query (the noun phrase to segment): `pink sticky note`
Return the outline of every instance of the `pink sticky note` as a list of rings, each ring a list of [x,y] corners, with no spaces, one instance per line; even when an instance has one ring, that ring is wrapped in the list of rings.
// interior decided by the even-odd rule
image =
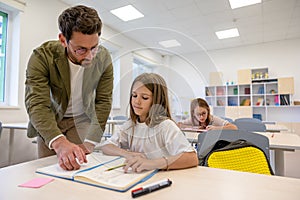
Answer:
[[[54,180],[53,178],[35,178],[31,180],[22,184],[18,185],[20,187],[37,188],[42,187],[44,185]]]

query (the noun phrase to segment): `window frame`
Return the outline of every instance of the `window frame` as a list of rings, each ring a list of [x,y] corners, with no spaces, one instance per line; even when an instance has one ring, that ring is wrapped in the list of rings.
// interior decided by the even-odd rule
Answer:
[[[20,58],[20,30],[21,26],[20,21],[22,9],[9,4],[0,3],[0,11],[4,12],[8,14],[7,27],[6,58],[5,81],[5,86],[4,91],[5,89],[4,102],[0,101],[0,108],[3,109],[10,109],[10,108],[14,109],[20,107],[19,102],[19,68],[20,62],[19,64]]]
[[[1,43],[0,54],[4,54],[2,55],[4,56],[0,55],[0,57],[4,57],[1,59],[0,63],[3,68],[2,71],[0,68],[0,102],[2,105],[5,101],[6,93],[6,74],[7,64],[6,60],[7,54],[7,33],[8,17],[8,13],[0,9],[0,16],[3,18],[1,26]]]

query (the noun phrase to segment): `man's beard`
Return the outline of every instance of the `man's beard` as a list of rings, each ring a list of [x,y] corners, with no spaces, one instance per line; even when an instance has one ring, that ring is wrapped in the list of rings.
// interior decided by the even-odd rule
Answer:
[[[92,65],[92,60],[89,60],[85,59],[81,61],[80,64],[82,67],[86,68],[90,68]]]
[[[80,61],[71,53],[69,52],[67,48],[66,49],[66,53],[68,57],[71,61],[72,62],[77,65],[79,65],[85,68],[88,68],[92,66],[92,60],[87,59],[83,59]]]

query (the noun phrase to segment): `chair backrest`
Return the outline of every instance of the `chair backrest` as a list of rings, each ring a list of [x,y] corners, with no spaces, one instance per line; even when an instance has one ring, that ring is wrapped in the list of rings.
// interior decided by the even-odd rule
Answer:
[[[226,117],[220,117],[225,120],[226,120],[231,123],[233,123],[234,120],[230,118]]]
[[[122,115],[117,115],[119,116],[115,116],[114,115],[113,120],[127,120],[128,118],[127,117]]]
[[[256,122],[261,122],[262,124],[262,121],[256,118],[250,118],[244,117],[246,118],[238,118],[234,120],[237,121],[249,121],[250,120]]]
[[[237,118],[239,119],[234,119],[236,120],[232,123],[235,124],[238,128],[240,130],[251,131],[256,132],[254,131],[260,132],[264,132],[266,131],[266,127],[264,123],[263,124],[261,120],[254,118]]]
[[[270,161],[269,144],[269,140],[266,136],[251,132],[242,130],[210,130],[210,131],[202,133],[198,135],[198,157],[199,157],[210,147],[220,140],[225,140],[231,142],[235,141],[239,139],[243,139],[249,142],[250,142],[258,147],[262,150],[263,150],[268,160]]]

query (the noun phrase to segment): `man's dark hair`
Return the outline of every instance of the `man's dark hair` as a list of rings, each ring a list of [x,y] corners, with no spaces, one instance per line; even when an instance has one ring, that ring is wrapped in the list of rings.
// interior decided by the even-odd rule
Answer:
[[[96,10],[92,8],[81,5],[71,7],[67,9],[60,15],[58,19],[59,29],[66,39],[68,42],[71,38],[73,32],[80,32],[84,34],[88,34],[89,35],[97,33],[98,33],[99,37],[101,33],[102,24],[101,20]]]

